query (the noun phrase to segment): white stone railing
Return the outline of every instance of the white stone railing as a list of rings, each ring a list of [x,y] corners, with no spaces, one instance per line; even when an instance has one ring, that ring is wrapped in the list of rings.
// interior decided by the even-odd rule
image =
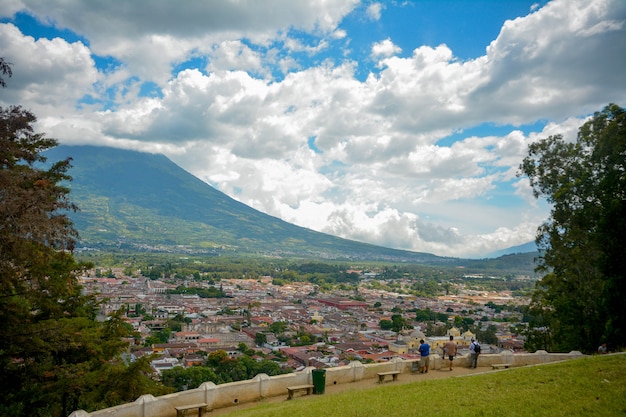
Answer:
[[[150,395],[143,395],[133,402],[89,413],[82,410],[75,411],[68,417],[176,417],[175,407],[191,404],[206,403],[211,410],[244,403],[254,402],[264,398],[283,395],[287,396],[287,387],[297,385],[312,384],[312,371],[315,367],[308,367],[303,371],[270,377],[265,374],[260,374],[250,380],[217,385],[212,382],[205,382],[198,388],[157,397]],[[412,371],[414,360],[404,360],[399,357],[388,362],[372,364],[364,364],[355,361],[346,366],[331,368],[326,368],[326,385],[345,384],[358,381],[377,378],[377,373],[394,370],[408,373]],[[549,353],[545,351],[538,351],[534,353],[513,353],[507,351],[497,354],[480,354],[479,367],[489,367],[494,364],[507,364],[513,367],[540,364],[577,358],[584,356],[579,352],[575,351],[568,353]],[[430,369],[438,369],[448,364],[440,356],[431,355]],[[469,366],[469,354],[455,359],[455,366]]]

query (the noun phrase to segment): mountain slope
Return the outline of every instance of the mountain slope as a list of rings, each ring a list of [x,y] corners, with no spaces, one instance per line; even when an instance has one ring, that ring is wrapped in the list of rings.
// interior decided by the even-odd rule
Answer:
[[[486,255],[491,258],[494,257],[499,257],[512,254],[538,252],[537,244],[533,241],[527,243],[500,250]]]
[[[454,263],[454,259],[439,257],[435,255],[390,249],[334,237],[291,224],[253,209],[223,194],[179,167],[164,156],[112,148],[89,146],[60,146],[45,152],[51,162],[69,157],[73,158],[70,174],[73,178],[70,197],[82,210],[71,216],[81,236],[81,244],[88,247],[103,248],[128,248],[135,249],[223,253],[228,252],[255,254],[295,256],[335,259],[362,259],[441,263]]]

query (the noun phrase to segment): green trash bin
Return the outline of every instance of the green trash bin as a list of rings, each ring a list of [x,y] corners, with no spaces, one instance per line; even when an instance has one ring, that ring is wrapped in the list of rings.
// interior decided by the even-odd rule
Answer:
[[[325,390],[326,370],[322,369],[313,369],[312,372],[312,378],[314,387],[313,390],[313,394],[324,394]]]

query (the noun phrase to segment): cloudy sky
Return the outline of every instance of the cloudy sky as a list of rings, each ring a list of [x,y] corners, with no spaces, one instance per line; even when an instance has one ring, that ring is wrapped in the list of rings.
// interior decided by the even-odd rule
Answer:
[[[392,1],[192,0],[181,2],[158,0],[3,0],[0,4],[0,56],[12,63],[13,75],[0,92],[0,106],[21,104],[39,117],[39,130],[65,144],[93,144],[162,153],[212,186],[257,209],[296,224],[334,235],[384,246],[450,256],[475,257],[533,240],[537,226],[549,215],[549,206],[533,199],[526,180],[515,175],[529,143],[556,133],[573,140],[583,119],[611,102],[626,106],[626,0],[487,1],[437,0]]]

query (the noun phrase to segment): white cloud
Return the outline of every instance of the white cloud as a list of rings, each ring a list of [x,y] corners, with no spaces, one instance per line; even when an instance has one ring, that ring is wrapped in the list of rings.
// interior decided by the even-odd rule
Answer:
[[[79,42],[70,43],[58,38],[52,40],[42,39],[35,41],[32,37],[24,36],[13,24],[0,24],[0,49],[4,58],[12,64],[13,75],[8,84],[8,88],[3,89],[0,100],[10,104],[19,103],[27,103],[32,110],[43,115],[49,111],[67,110],[72,108],[75,102],[91,91],[91,85],[99,79],[94,63],[86,46]]]
[[[233,2],[193,2],[182,5],[169,1],[133,2],[85,2],[78,0],[51,0],[44,3],[34,0],[23,0],[20,7],[43,21],[49,21],[61,28],[67,28],[88,38],[93,52],[101,56],[112,56],[124,62],[129,67],[131,72],[145,81],[154,81],[162,85],[169,79],[172,63],[185,61],[195,51],[209,51],[211,45],[238,38],[245,37],[256,43],[267,44],[285,30],[292,28],[306,31],[333,32],[340,20],[356,6],[358,0],[339,0],[331,2],[296,2],[288,0],[271,0],[260,2],[253,0]],[[19,6],[13,5],[0,10],[6,15],[11,15]]]
[[[0,24],[0,49],[14,64],[14,76],[0,97],[0,104],[24,103],[36,112],[46,133],[68,143],[88,142],[164,152],[183,167],[224,192],[264,212],[313,229],[385,246],[457,256],[475,255],[533,240],[535,229],[548,212],[545,206],[532,200],[527,182],[514,176],[530,141],[558,133],[573,141],[583,116],[611,102],[626,103],[626,38],[625,33],[626,3],[621,1],[554,1],[526,16],[506,22],[484,56],[462,62],[447,45],[416,47],[410,56],[398,57],[401,50],[390,37],[370,48],[379,65],[363,82],[356,74],[359,63],[339,58],[308,62],[291,55],[298,52],[310,57],[349,45],[351,34],[337,25],[356,5],[355,1],[331,2],[254,1],[212,4],[199,2],[183,8],[168,2],[128,2],[122,15],[116,2],[73,2],[69,8],[58,2],[23,1],[35,15],[48,17],[88,38],[91,46],[59,40],[35,40],[20,33],[12,24]],[[540,122],[536,133],[513,127],[499,135],[458,133],[484,124],[514,126]],[[90,53],[114,56],[123,63],[113,71],[98,73]],[[205,58],[207,67],[171,73],[173,67],[191,58]],[[140,97],[141,81],[158,81],[162,93],[155,97]],[[113,102],[105,109],[77,101],[86,96]],[[381,19],[382,4],[375,3],[368,10],[375,19]],[[507,207],[499,200],[504,187],[514,197]],[[311,39],[291,35],[290,29],[309,32]],[[285,78],[274,80],[268,72],[281,70]],[[458,137],[454,144],[442,144],[453,133]],[[315,150],[309,149],[308,139],[315,138]]]
[[[366,12],[367,16],[372,20],[376,21],[380,20],[381,16],[381,13],[384,7],[381,3],[372,3],[367,7]]]
[[[332,34],[332,38],[337,39],[343,39],[347,37],[347,33],[345,30],[341,29],[336,29]]]
[[[386,39],[382,41],[377,43],[372,46],[372,57],[376,58],[379,57],[388,57],[400,53],[402,49],[395,45],[393,43],[390,39]]]
[[[292,38],[287,38],[284,40],[284,44],[287,49],[292,52],[305,52],[310,55],[313,55],[327,48],[328,44],[327,40],[321,40],[315,45],[307,45],[298,39]]]
[[[501,123],[524,123],[540,117],[559,119],[571,114],[581,114],[595,110],[611,101],[623,102],[626,97],[624,90],[613,88],[626,82],[626,75],[621,71],[615,71],[626,63],[623,52],[626,48],[626,37],[623,29],[615,31],[615,21],[623,22],[626,18],[626,2],[605,0],[607,1],[584,2],[554,1],[529,16],[506,22],[496,40],[492,42],[487,51],[487,65],[485,72],[490,79],[472,94],[471,105],[487,107],[498,114],[497,121]],[[599,26],[613,29],[599,32],[591,29]],[[592,33],[593,35],[581,37],[581,33]]]

